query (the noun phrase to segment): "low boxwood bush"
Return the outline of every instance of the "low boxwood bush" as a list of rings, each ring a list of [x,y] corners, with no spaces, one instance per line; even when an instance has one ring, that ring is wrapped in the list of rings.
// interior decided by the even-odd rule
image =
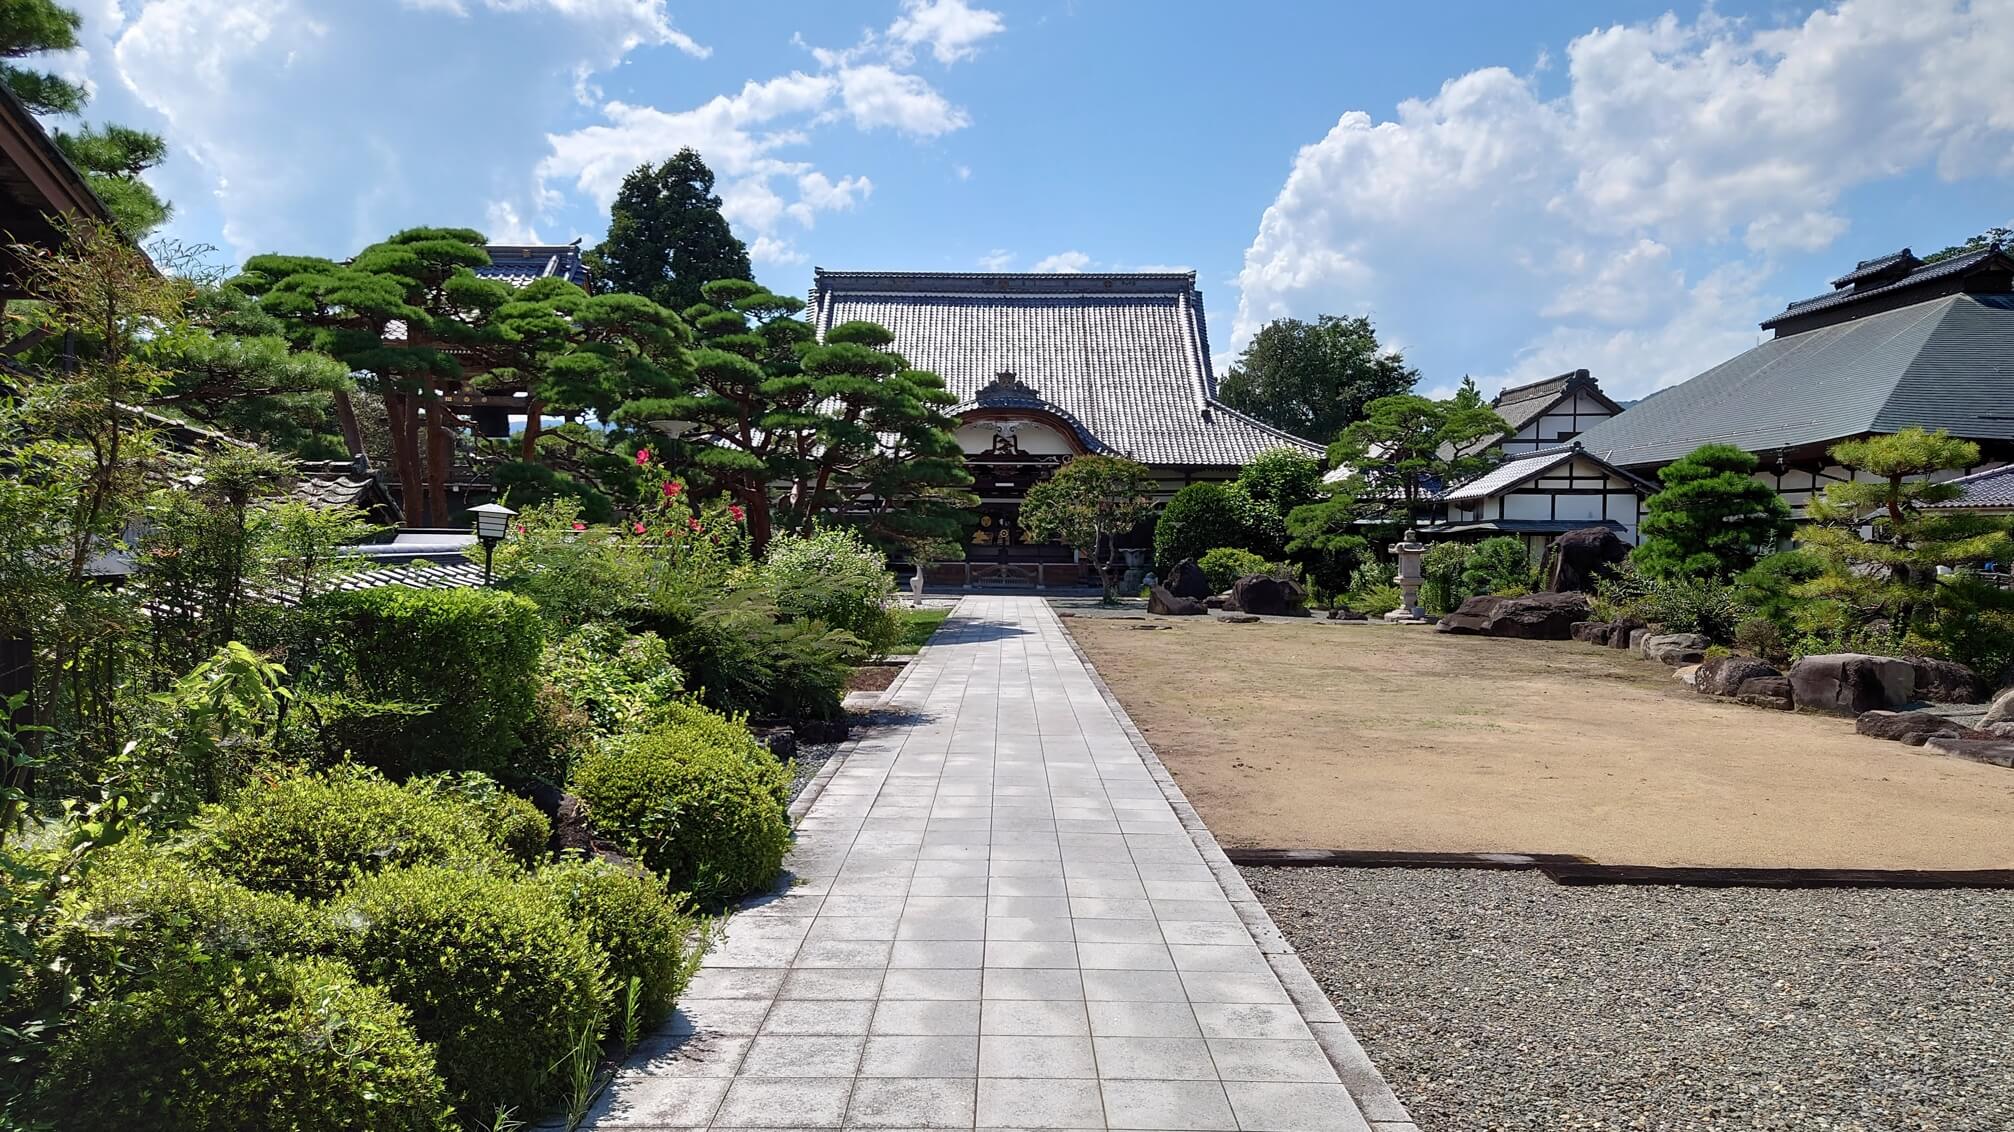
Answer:
[[[326,747],[381,769],[396,779],[438,771],[477,770],[508,782],[563,781],[565,767],[527,764],[520,759],[537,692],[544,630],[536,604],[523,597],[487,588],[432,590],[387,586],[322,595],[302,609],[295,648],[309,659],[300,669],[307,708],[318,718]],[[371,705],[406,705],[407,711],[385,714]]]
[[[364,980],[380,987],[411,1012],[418,1035],[434,1046],[439,1069],[459,1110],[470,1120],[486,1121],[507,1107],[529,1115],[557,1094],[562,1066],[584,1033],[599,1034],[606,1023],[611,1002],[601,958],[582,926],[572,922],[549,890],[529,880],[428,865],[386,871],[359,881],[330,909],[333,948]]]
[[[472,867],[511,868],[505,850],[506,838],[526,842],[536,833],[506,829],[499,816],[430,780],[400,786],[365,768],[344,766],[317,773],[280,777],[248,786],[226,804],[209,807],[199,815],[187,850],[194,861],[248,887],[313,900],[329,899],[360,875],[409,864],[457,862]]]
[[[604,745],[577,767],[571,789],[586,801],[595,827],[657,873],[667,885],[708,905],[764,888],[775,878],[790,840],[785,805],[789,772],[738,724],[689,705],[657,729],[622,736]]]
[[[607,976],[616,1006],[610,1020],[611,1037],[619,1037],[625,995],[633,980],[638,988],[636,1026],[646,1029],[665,1019],[697,968],[707,941],[703,922],[683,912],[687,897],[668,893],[656,877],[641,869],[626,868],[605,860],[571,857],[541,868],[536,880],[559,902],[569,920],[582,924],[607,965]]]
[[[1219,547],[1208,552],[1196,561],[1208,580],[1213,592],[1221,593],[1229,589],[1240,577],[1269,572],[1269,564],[1259,555],[1239,548]]]
[[[359,984],[347,967],[326,958],[274,958],[239,963],[217,960],[170,974],[130,994],[96,1003],[57,1042],[32,1096],[32,1108],[66,1132],[132,1132],[137,1129],[175,1129],[181,1132],[246,1132],[253,1129],[285,1129],[294,1132],[453,1132],[461,1127],[452,1117],[432,1049],[417,1037],[404,1010],[380,989]]]
[[[406,783],[406,789],[435,797],[448,804],[466,806],[479,821],[487,837],[517,860],[529,865],[538,863],[546,856],[552,833],[551,820],[531,801],[507,790],[488,776],[473,772],[432,776]]]

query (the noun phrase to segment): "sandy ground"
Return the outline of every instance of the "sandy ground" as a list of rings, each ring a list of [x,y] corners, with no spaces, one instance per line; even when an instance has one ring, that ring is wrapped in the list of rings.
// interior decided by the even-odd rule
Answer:
[[[1611,864],[1943,868],[2014,868],[2014,771],[1947,758],[1856,735],[1848,719],[1762,710],[1700,697],[1652,662],[1578,643],[1498,641],[1382,625],[1273,622],[1243,626],[1188,618],[1146,622],[1075,617],[1065,622],[1223,844],[1241,847],[1577,853]]]

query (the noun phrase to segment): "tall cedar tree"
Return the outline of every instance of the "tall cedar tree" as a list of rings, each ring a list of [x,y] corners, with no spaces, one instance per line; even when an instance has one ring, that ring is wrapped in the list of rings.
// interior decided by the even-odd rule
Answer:
[[[129,237],[142,237],[165,222],[172,210],[140,177],[165,158],[165,142],[157,135],[116,125],[97,127],[87,124],[76,132],[56,131],[54,139]],[[48,0],[0,0],[0,84],[4,84],[31,112],[44,115],[81,115],[90,95],[86,89],[49,71],[15,62],[31,56],[77,49],[81,19],[77,12]]]
[[[1977,444],[1911,427],[1896,434],[1840,443],[1830,451],[1840,465],[1876,478],[1832,485],[1807,508],[1812,524],[1801,532],[1801,543],[1826,562],[1826,573],[1792,591],[1813,603],[1806,620],[1831,622],[1811,627],[1851,631],[1885,619],[1895,646],[1912,647],[1918,642],[1965,638],[1985,614],[2014,614],[2014,591],[1999,590],[1963,575],[1940,579],[1938,567],[1961,567],[2014,558],[2014,525],[2006,517],[1931,508],[1962,495],[1962,488],[1924,478],[1936,472],[1972,468],[1982,457]]]
[[[1108,456],[1086,455],[1073,458],[1045,481],[1029,489],[1019,514],[1020,522],[1035,538],[1064,542],[1095,563],[1098,568],[1106,604],[1116,603],[1119,571],[1116,540],[1152,517],[1154,481],[1148,468],[1133,461]]]
[[[607,238],[587,254],[588,262],[606,288],[643,296],[680,313],[703,301],[702,284],[717,279],[753,280],[748,252],[719,211],[723,201],[714,193],[715,176],[695,150],[683,147],[676,156],[657,166],[641,165],[626,177],[613,204]]]
[[[1418,381],[1418,371],[1406,365],[1400,353],[1382,349],[1368,318],[1321,315],[1314,323],[1283,318],[1262,326],[1222,380],[1217,393],[1222,403],[1295,435],[1326,442],[1362,416],[1366,405],[1377,399],[1406,392]]]
[[[855,322],[832,327],[821,345],[799,317],[803,301],[770,293],[751,282],[731,279],[708,282],[704,302],[685,312],[700,339],[691,356],[693,376],[681,395],[631,399],[614,416],[634,428],[653,422],[681,422],[665,447],[671,464],[691,467],[700,490],[730,493],[746,508],[751,540],[758,553],[778,530],[809,534],[820,521],[848,522],[884,544],[957,535],[973,502],[948,407],[956,402],[936,375],[910,368],[889,346],[893,335],[877,325]]]
[[[1759,461],[1752,455],[1732,445],[1710,443],[1659,470],[1664,489],[1649,497],[1641,527],[1642,541],[1631,556],[1642,573],[1658,579],[1725,578],[1747,570],[1791,533],[1794,524],[1789,506],[1774,489],[1752,477]]]

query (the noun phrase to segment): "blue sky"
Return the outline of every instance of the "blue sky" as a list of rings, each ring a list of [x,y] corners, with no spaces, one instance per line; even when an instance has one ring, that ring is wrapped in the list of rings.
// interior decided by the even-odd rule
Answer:
[[[2013,3],[2008,0],[1851,0],[1837,5],[1612,3],[1347,5],[944,0],[688,5],[661,0],[84,0],[86,45],[64,65],[94,85],[93,115],[161,130],[175,154],[155,179],[179,209],[170,236],[215,246],[227,262],[264,250],[342,255],[404,225],[471,224],[502,240],[599,238],[609,197],[628,168],[691,143],[715,166],[733,220],[771,288],[802,293],[813,267],[1002,270],[1193,268],[1199,272],[1220,367],[1258,324],[1278,315],[1369,314],[1438,390],[1471,373],[1486,387],[1586,367],[1622,398],[1671,384],[1755,342],[1755,321],[1864,257],[1911,245],[1923,253],[2014,217]]]

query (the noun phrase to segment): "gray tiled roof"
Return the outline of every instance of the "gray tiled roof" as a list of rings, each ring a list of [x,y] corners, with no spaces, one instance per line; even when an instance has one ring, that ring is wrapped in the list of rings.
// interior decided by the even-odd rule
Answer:
[[[1535,477],[1572,457],[1576,450],[1572,448],[1561,448],[1509,460],[1479,476],[1447,490],[1440,496],[1443,500],[1452,502],[1486,498],[1508,488]]]
[[[1996,248],[1983,248],[1974,252],[1958,255],[1926,265],[1915,266],[1891,282],[1853,285],[1887,269],[1914,261],[1908,250],[1873,261],[1865,261],[1853,271],[1835,281],[1833,292],[1790,303],[1784,311],[1759,324],[1765,328],[1771,328],[1787,321],[1840,306],[1886,296],[1992,266],[1988,261],[2005,256]]]
[[[1908,247],[1897,252],[1871,259],[1859,261],[1854,269],[1832,280],[1830,284],[1836,288],[1845,286],[1859,280],[1882,274],[1915,268],[1921,263]]]
[[[1892,433],[1911,426],[1948,429],[1957,436],[1978,440],[2014,440],[2014,294],[1952,295],[1771,340],[1592,427],[1578,439],[1588,450],[1624,467],[1668,463],[1707,443],[1728,443],[1752,452],[1815,446],[1868,433]]]
[[[550,276],[559,276],[583,287],[587,286],[589,276],[584,265],[579,243],[563,245],[486,245],[492,263],[473,269],[478,277],[498,280],[520,288],[534,279]]]
[[[1962,489],[1963,494],[1950,501],[1927,505],[1936,508],[1958,510],[1981,508],[2014,509],[2014,464],[1957,478],[1948,482]]]
[[[832,325],[853,320],[873,321],[894,332],[894,346],[913,366],[937,373],[960,402],[957,412],[995,406],[1014,407],[1000,391],[981,396],[1006,371],[1027,389],[1028,408],[1049,408],[1074,424],[1091,449],[1119,453],[1148,464],[1233,467],[1268,449],[1290,447],[1318,455],[1322,447],[1263,424],[1217,403],[1201,298],[1192,273],[1007,274],[816,271],[810,313],[820,334]]]

